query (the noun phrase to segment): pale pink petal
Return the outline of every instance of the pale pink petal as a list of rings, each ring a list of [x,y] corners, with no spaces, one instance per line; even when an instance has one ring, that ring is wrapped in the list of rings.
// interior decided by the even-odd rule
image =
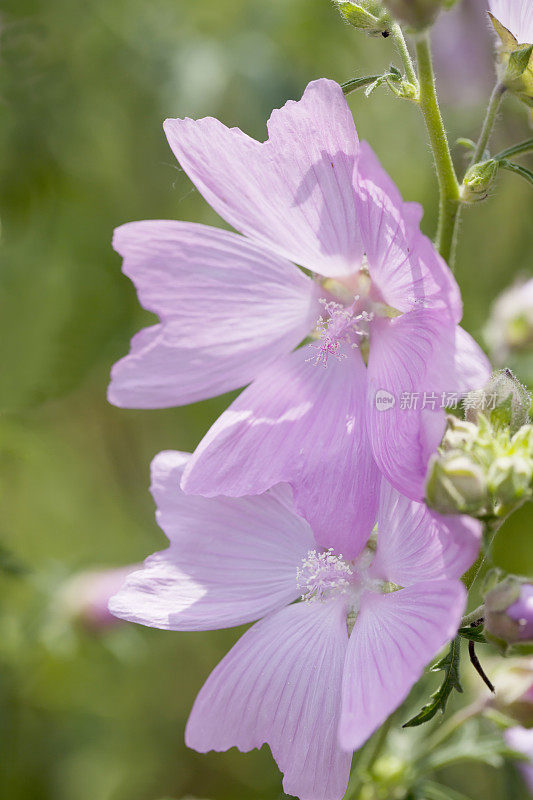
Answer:
[[[370,276],[387,304],[404,313],[418,306],[447,308],[452,319],[456,322],[462,317],[462,307],[459,288],[448,266],[438,253],[428,238],[421,233],[419,226],[422,210],[418,204],[404,202],[398,189],[381,165],[374,152],[366,142],[361,142],[358,175],[358,217],[364,249],[368,260]]]
[[[283,788],[286,793],[304,800],[341,800],[347,786],[352,755],[341,752],[337,742],[342,672],[347,642],[346,617],[342,604],[331,601],[322,603],[301,603],[290,606],[253,626],[237,643],[210,675],[195,701],[186,729],[186,745],[201,752],[226,750],[234,746],[244,752],[268,743],[280,770],[284,773]]]
[[[359,748],[366,740],[406,698],[412,687],[421,676],[425,667],[456,632],[465,606],[466,592],[459,580],[448,581],[429,581],[387,594],[366,593],[362,599],[361,608],[349,641],[343,678],[341,723],[339,733],[341,747],[347,751]]]
[[[420,309],[392,319],[375,319],[371,324],[371,340],[368,369],[369,436],[376,461],[387,479],[400,491],[412,499],[421,501],[424,496],[424,485],[428,460],[442,439],[445,427],[445,406],[455,404],[473,386],[483,385],[490,374],[488,361],[479,347],[459,326],[449,324],[447,315],[432,309]],[[385,404],[378,402],[384,391],[390,402]]]
[[[366,372],[360,353],[349,348],[341,362],[331,355],[325,367],[314,362],[317,352],[313,345],[308,345],[267,368],[237,399],[213,426],[197,448],[185,473],[182,486],[186,492],[208,496],[220,494],[235,496],[260,493],[278,482],[287,482],[293,487],[296,508],[309,522],[320,545],[334,548],[348,557],[356,556],[365,544],[374,524],[377,505],[377,472],[365,434],[365,398]]]
[[[425,504],[409,500],[383,479],[381,487],[378,524],[377,550],[371,569],[373,576],[403,586],[408,586],[422,581],[460,577],[472,564],[478,554],[482,529],[480,522],[468,516],[442,516],[431,512]]]
[[[491,363],[481,348],[471,335],[458,325],[456,329],[454,368],[457,382],[459,384],[461,393],[482,388],[490,377],[491,371]]]
[[[429,393],[442,397],[443,392],[447,399],[446,404],[453,407],[452,399],[462,398],[470,391],[480,389],[486,385],[491,373],[491,364],[476,341],[461,326],[456,326],[453,344],[446,340],[439,345],[438,357],[429,360],[425,383]],[[444,434],[446,422],[443,414],[428,408],[422,411],[421,423],[422,429],[421,439],[425,464],[440,443]]]
[[[266,251],[243,237],[223,230],[192,223],[165,221],[145,221],[126,224],[115,231],[113,245],[124,258],[123,271],[135,283],[142,306],[159,315],[162,324],[146,329],[132,339],[130,354],[113,366],[109,401],[121,407],[158,408],[186,404],[241,387],[278,356],[292,350],[308,333],[315,323],[320,311],[315,283],[291,263]]]
[[[529,44],[533,43],[533,5],[531,0],[488,0],[489,9],[493,14],[514,36],[519,44]]]
[[[423,399],[423,392],[427,387],[425,379],[429,362],[440,357],[440,346],[447,331],[449,343],[453,340],[453,328],[446,328],[440,314],[434,311],[418,310],[390,320],[376,319],[372,322],[371,339],[368,367],[368,381],[369,435],[376,462],[386,477],[397,489],[413,499],[422,500],[424,495],[424,482],[428,457],[425,447],[421,407]],[[444,429],[445,422],[444,412],[437,397],[437,409],[433,412]],[[392,399],[388,405],[379,405],[378,400],[384,393]],[[416,409],[404,405],[404,398],[415,397]]]
[[[156,519],[170,541],[170,548],[147,558],[143,569],[129,576],[120,592],[109,602],[112,613],[124,619],[154,627],[176,630],[201,630],[228,627],[254,620],[296,599],[300,593],[297,583],[297,569],[314,544],[312,533],[307,523],[291,511],[286,487],[280,487],[259,496],[235,499],[222,497],[211,499],[184,495],[178,486],[189,455],[172,451],[160,453],[153,461],[151,490],[157,505]]]
[[[354,272],[361,262],[362,250],[356,219],[354,180],[358,150],[358,140],[352,115],[339,85],[330,80],[320,79],[309,84],[300,102],[289,101],[282,109],[273,112],[268,124],[269,139],[262,144],[235,128],[228,128],[215,119],[168,119],[163,126],[169,143],[180,164],[210,205],[228,222],[241,232],[265,244],[275,252],[323,275],[334,276]]]

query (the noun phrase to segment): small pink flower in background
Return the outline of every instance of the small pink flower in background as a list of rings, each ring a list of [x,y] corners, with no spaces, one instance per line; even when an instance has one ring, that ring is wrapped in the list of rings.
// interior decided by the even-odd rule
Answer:
[[[489,9],[494,16],[507,30],[511,32],[519,44],[533,44],[533,0],[488,0],[489,5]]]
[[[485,326],[484,335],[492,357],[497,365],[503,366],[509,357],[522,351],[527,353],[533,346],[533,278],[526,280],[519,278],[515,283],[501,293],[493,303],[489,319]]]
[[[156,519],[170,541],[169,548],[146,559],[143,569],[130,575],[109,606],[113,613],[124,619],[168,630],[204,630],[229,627],[257,620],[215,669],[197,697],[186,728],[187,745],[202,752],[227,750],[234,745],[244,752],[268,743],[284,777],[284,791],[305,800],[341,800],[347,785],[352,754],[406,697],[428,662],[455,633],[464,608],[466,592],[459,578],[474,560],[479,546],[480,524],[467,517],[440,518],[422,505],[405,499],[383,480],[379,500],[377,544],[367,547],[357,558],[347,559],[336,548],[318,548],[309,524],[295,513],[289,486],[279,485],[265,494],[242,498],[186,496],[178,487],[190,455],[176,452],[162,452],[153,460],[151,489],[157,506]]]
[[[504,733],[505,739],[509,747],[527,757],[530,761],[520,761],[516,763],[523,776],[532,797],[533,797],[533,729],[528,729],[518,726],[508,729]]]
[[[486,24],[487,16],[486,12],[487,4],[486,0],[470,0],[457,4],[445,14],[440,14],[432,33],[435,68],[439,78],[439,93],[444,104],[460,106],[476,106],[493,87],[493,52],[491,32]]]
[[[58,612],[67,617],[76,621],[91,630],[99,630],[117,624],[117,618],[109,612],[108,604],[109,600],[122,586],[128,575],[139,568],[138,563],[126,567],[88,570],[77,573],[66,580],[60,587],[54,599],[54,604]]]
[[[162,221],[131,222],[115,231],[114,246],[124,259],[124,272],[135,282],[142,305],[160,316],[160,323],[142,331],[132,340],[131,353],[113,367],[109,401],[122,407],[157,408],[189,403],[252,383],[220,418],[200,444],[184,475],[183,488],[193,494],[240,496],[260,493],[280,482],[291,484],[298,510],[308,518],[320,545],[335,545],[352,558],[361,550],[376,518],[378,467],[401,492],[421,501],[428,460],[443,435],[445,420],[443,407],[400,409],[400,397],[404,392],[459,393],[485,384],[489,373],[488,362],[472,339],[457,324],[462,314],[459,292],[452,273],[419,228],[421,207],[404,201],[367,143],[359,143],[351,113],[338,83],[323,79],[310,83],[299,103],[291,101],[273,113],[268,124],[269,139],[263,144],[213,119],[167,119],[164,130],[180,164],[212,207],[244,236],[193,223]],[[383,413],[375,400],[380,391],[395,397],[395,405]],[[310,334],[315,340],[291,353]],[[334,513],[338,522],[333,535],[329,521]],[[306,268],[317,277],[309,278],[295,264]]]

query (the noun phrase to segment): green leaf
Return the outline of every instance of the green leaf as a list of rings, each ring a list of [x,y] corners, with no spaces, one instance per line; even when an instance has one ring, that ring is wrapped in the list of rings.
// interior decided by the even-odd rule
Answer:
[[[459,675],[460,655],[460,638],[458,635],[451,643],[448,653],[431,667],[431,671],[444,671],[445,675],[444,679],[440,687],[431,695],[430,700],[421,710],[418,714],[401,727],[414,727],[429,721],[434,717],[438,710],[444,713],[449,696],[454,689],[461,694],[463,690],[460,681]]]
[[[381,76],[377,75],[372,76],[368,76],[357,78],[352,79],[342,84],[341,87],[345,95],[351,93],[351,92],[369,85],[376,82]]]
[[[372,92],[381,85],[387,81],[387,75],[380,76],[371,84],[365,89],[365,97],[369,97]]]
[[[521,165],[515,163],[504,159],[499,161],[500,167],[516,173],[533,185],[533,172],[526,168]]]
[[[483,625],[473,627],[469,625],[459,628],[458,635],[464,638],[475,642],[482,643],[486,643],[486,639],[483,633]]]
[[[465,148],[472,151],[476,149],[476,144],[472,139],[461,137],[456,140],[456,144]]]

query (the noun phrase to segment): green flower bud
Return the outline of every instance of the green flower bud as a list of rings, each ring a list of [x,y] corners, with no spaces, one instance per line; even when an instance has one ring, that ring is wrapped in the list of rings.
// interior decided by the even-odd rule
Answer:
[[[489,381],[482,390],[469,393],[465,400],[465,410],[467,421],[476,422],[481,413],[487,418],[494,430],[501,430],[508,429],[512,435],[528,422],[531,403],[531,396],[526,388],[517,379],[509,369],[494,371]]]
[[[379,35],[388,36],[391,24],[391,19],[389,14],[383,7],[381,3],[374,0],[334,0],[335,5],[337,6],[341,15],[348,23],[370,35],[375,36]]]
[[[466,455],[455,451],[446,454],[433,456],[429,462],[425,493],[428,506],[443,514],[468,513],[472,515],[484,515],[488,504],[488,490],[484,472],[482,468]]]
[[[385,5],[389,8],[394,17],[399,21],[407,25],[413,30],[420,31],[432,25],[442,7],[449,8],[455,4],[456,0],[384,0]]]
[[[495,179],[499,166],[496,161],[489,159],[489,160],[477,163],[470,167],[465,176],[461,189],[461,198],[464,203],[474,203],[486,199]]]
[[[512,456],[503,456],[496,459],[490,466],[487,477],[488,486],[494,502],[504,508],[513,507],[519,504],[530,495],[533,478],[533,462],[518,455]]]
[[[519,43],[515,36],[499,20],[489,13],[492,23],[499,38],[497,71],[499,79],[503,85],[528,105],[533,107],[533,43]]]
[[[444,451],[459,450],[470,450],[477,438],[479,433],[478,427],[473,423],[458,418],[450,414],[447,419],[447,427],[442,441],[441,448]]]

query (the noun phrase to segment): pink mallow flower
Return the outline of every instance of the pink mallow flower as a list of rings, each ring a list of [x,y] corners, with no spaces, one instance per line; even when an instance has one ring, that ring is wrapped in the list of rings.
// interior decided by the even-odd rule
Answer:
[[[126,567],[95,569],[78,572],[67,579],[59,588],[53,600],[53,609],[57,614],[77,622],[84,627],[93,631],[102,630],[117,624],[117,618],[110,613],[108,606],[109,599],[119,590],[128,575],[139,568],[140,564],[133,564]]]
[[[490,10],[493,15],[514,37],[519,44],[529,44],[533,43],[533,0],[488,0],[488,5]]]
[[[529,790],[530,796],[533,797],[533,729],[527,729],[519,726],[505,730],[504,734],[505,740],[508,746],[522,755],[528,760],[517,762],[520,771]]]
[[[289,486],[280,484],[264,494],[242,498],[186,496],[178,487],[190,455],[177,452],[162,452],[153,461],[151,490],[157,506],[156,519],[169,539],[170,547],[147,558],[143,570],[133,573],[110,603],[111,612],[124,619],[162,629],[183,631],[218,629],[260,620],[248,630],[214,670],[197,697],[186,728],[186,745],[199,751],[224,751],[233,746],[245,752],[268,743],[284,778],[284,791],[305,800],[341,800],[347,785],[352,755],[406,697],[428,662],[456,632],[465,604],[465,590],[459,578],[474,560],[479,546],[480,523],[467,517],[438,517],[423,505],[404,498],[383,479],[380,490],[377,538],[355,559],[347,559],[334,547],[317,547],[310,525],[295,513]]]
[[[309,520],[320,544],[338,545],[350,557],[358,554],[375,522],[379,469],[401,491],[417,501],[423,499],[427,460],[440,441],[445,427],[444,402],[487,382],[489,365],[475,342],[457,324],[462,313],[458,288],[448,267],[419,228],[421,206],[405,202],[367,144],[359,144],[354,121],[339,84],[323,79],[310,83],[301,99],[273,112],[268,124],[269,138],[263,144],[213,119],[167,119],[164,127],[171,146],[184,170],[214,209],[245,236],[198,224],[166,221],[128,223],[115,231],[114,246],[124,259],[124,272],[135,282],[142,305],[160,316],[161,322],[135,335],[130,354],[113,367],[109,401],[122,407],[155,408],[187,404],[251,383],[204,437],[186,471],[182,488],[191,494],[241,496],[260,493],[281,481],[292,485],[298,510]],[[336,513],[337,529],[333,537],[329,520]],[[309,335],[313,340],[291,353]],[[314,280],[294,264],[313,272]]]

